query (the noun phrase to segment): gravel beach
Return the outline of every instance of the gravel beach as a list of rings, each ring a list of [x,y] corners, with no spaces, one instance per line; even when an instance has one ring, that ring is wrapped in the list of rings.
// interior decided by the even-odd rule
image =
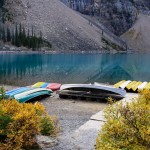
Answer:
[[[76,130],[90,119],[90,117],[101,110],[103,110],[107,105],[107,103],[105,102],[97,102],[76,100],[66,99],[60,99],[58,95],[54,92],[51,97],[48,97],[41,100],[40,101],[46,108],[47,112],[51,115],[53,115],[57,116],[59,121],[61,130],[58,136],[59,144],[56,146],[48,149],[51,150],[70,150],[72,146],[71,141],[71,136],[75,130]],[[4,88],[7,90],[13,89],[17,87],[9,86],[5,86],[4,84]]]

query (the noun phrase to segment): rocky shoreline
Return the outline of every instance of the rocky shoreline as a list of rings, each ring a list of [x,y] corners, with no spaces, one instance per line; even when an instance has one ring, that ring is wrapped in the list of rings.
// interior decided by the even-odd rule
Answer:
[[[43,54],[62,54],[60,53],[65,54],[89,54],[100,53],[98,54],[105,53],[128,53],[125,51],[119,51],[111,50],[113,51],[99,50],[90,50],[92,51],[88,50],[89,51],[81,50],[58,50],[43,48],[40,50],[36,50],[34,51],[25,47],[18,47],[11,45],[1,45],[0,43],[0,54],[5,53],[17,53],[24,54],[22,53],[27,54],[38,54],[36,53]]]

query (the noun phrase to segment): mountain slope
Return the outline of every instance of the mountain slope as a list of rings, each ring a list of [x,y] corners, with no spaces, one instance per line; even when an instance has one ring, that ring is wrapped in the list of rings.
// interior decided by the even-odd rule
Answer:
[[[133,26],[133,27],[130,28],[127,32],[122,35],[122,38],[125,39],[125,42],[126,40],[129,46],[130,47],[135,50],[140,51],[150,51],[150,37],[149,39],[150,33],[150,16],[144,15],[139,15],[137,20]]]
[[[52,45],[55,50],[59,49],[60,50],[101,50],[102,48],[103,43],[101,41],[99,30],[98,28],[89,24],[88,20],[87,20],[82,17],[76,12],[72,10],[66,6],[61,2],[58,0],[16,0],[18,1],[7,0],[7,8],[9,11],[9,13],[13,14],[14,23],[15,22],[19,23],[20,22],[25,25],[26,28],[31,28],[32,26],[38,31],[42,31],[43,35],[48,41],[52,43]]]

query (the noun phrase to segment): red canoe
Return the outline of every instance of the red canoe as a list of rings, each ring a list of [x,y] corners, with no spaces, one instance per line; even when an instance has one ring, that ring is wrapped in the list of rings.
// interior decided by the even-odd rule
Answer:
[[[60,89],[61,85],[60,83],[51,83],[45,88],[50,89],[53,91],[56,91]]]

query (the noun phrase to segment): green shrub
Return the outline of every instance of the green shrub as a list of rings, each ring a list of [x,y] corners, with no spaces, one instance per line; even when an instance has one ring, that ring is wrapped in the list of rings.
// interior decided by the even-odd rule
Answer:
[[[58,131],[58,125],[57,118],[56,117],[52,117],[50,118],[47,114],[46,116],[42,118],[41,123],[41,127],[40,125],[41,130],[41,134],[44,135],[55,135]]]
[[[18,101],[14,100],[1,100],[0,103],[0,136],[4,135],[5,139],[2,141],[0,141],[0,149],[5,149],[3,150],[11,149],[18,150],[25,149],[29,149],[36,143],[35,136],[35,135],[39,134],[43,134],[53,136],[57,133],[53,131],[57,130],[57,125],[55,122],[56,120],[49,116],[48,115],[45,110],[44,106],[39,103],[32,104],[30,103],[19,103]]]
[[[96,144],[95,149],[98,150],[149,150],[150,148],[150,92],[148,91],[143,91],[143,92],[139,94],[138,98],[132,99],[132,101],[131,102],[126,104],[122,104],[122,102],[111,105],[105,110],[105,117],[107,120],[100,131],[98,136],[96,140]]]
[[[5,91],[4,87],[0,87],[0,100],[7,98],[6,97]]]

